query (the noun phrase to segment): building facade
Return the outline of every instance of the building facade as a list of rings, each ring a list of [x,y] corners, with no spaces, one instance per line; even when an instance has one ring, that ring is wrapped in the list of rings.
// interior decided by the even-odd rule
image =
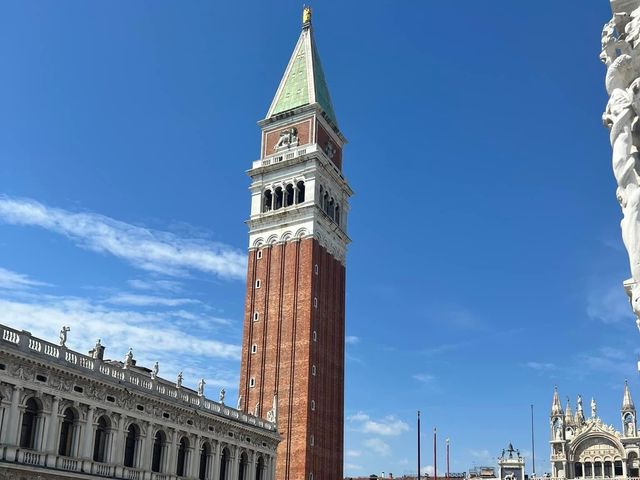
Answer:
[[[254,162],[248,173],[251,178],[251,213],[249,221],[249,252],[241,369],[239,392],[241,409],[277,423],[282,440],[278,448],[276,479],[304,480],[342,478],[343,458],[345,304],[345,264],[347,237],[348,200],[352,192],[342,172],[342,153],[346,140],[339,129],[313,35],[310,9],[305,7],[302,31],[265,119],[259,122],[262,132],[260,158]]]
[[[131,350],[123,362],[104,360],[104,347],[99,343],[86,355],[65,348],[66,332],[63,327],[60,345],[41,340],[24,331],[19,331],[0,325],[0,479],[29,480],[33,479],[92,478],[102,477],[137,480],[174,480],[179,478],[209,480],[272,480],[275,475],[275,454],[279,439],[275,424],[225,405],[223,391],[218,402],[203,397],[203,383],[195,390],[183,387],[181,374],[175,383],[159,378],[157,366],[152,369],[137,366]]]
[[[520,451],[514,448],[510,442],[507,449],[503,450],[501,455],[498,459],[499,476],[500,480],[525,480],[525,463],[524,458],[520,453]]]
[[[551,464],[553,477],[573,479],[582,478],[627,478],[640,476],[640,438],[637,433],[637,425],[636,410],[627,383],[625,382],[620,416],[621,422],[619,431],[614,426],[603,423],[597,413],[597,405],[594,398],[590,403],[590,415],[585,415],[582,398],[578,396],[575,415],[567,398],[566,409],[562,408],[557,389],[554,392],[550,416],[551,438]]]

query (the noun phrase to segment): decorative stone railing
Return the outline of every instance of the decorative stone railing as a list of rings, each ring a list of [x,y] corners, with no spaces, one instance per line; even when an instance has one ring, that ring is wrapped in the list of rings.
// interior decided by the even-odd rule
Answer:
[[[312,153],[316,153],[323,157],[328,164],[332,166],[334,171],[339,177],[344,178],[342,173],[338,167],[333,162],[319,146],[318,144],[310,144],[297,148],[293,148],[289,150],[277,152],[262,159],[253,161],[253,169],[267,166],[294,159]]]
[[[146,393],[153,392],[172,401],[184,402],[192,407],[271,431],[276,431],[276,424],[245,413],[221,403],[200,396],[193,390],[182,387],[178,387],[173,383],[161,378],[153,379],[147,374],[111,364],[48,342],[32,336],[30,332],[16,330],[0,324],[0,344],[7,343],[26,353],[47,357],[49,361],[56,362],[106,376],[118,381],[119,385],[128,384]]]

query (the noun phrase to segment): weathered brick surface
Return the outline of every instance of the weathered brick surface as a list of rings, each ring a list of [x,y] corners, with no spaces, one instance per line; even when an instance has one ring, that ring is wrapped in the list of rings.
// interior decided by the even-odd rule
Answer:
[[[318,121],[317,124],[317,143],[323,150],[328,142],[331,141],[336,151],[332,159],[333,162],[341,171],[342,167],[342,149],[336,143],[332,141],[330,136],[327,132]]]
[[[258,403],[260,416],[265,417],[271,406],[274,393],[278,393],[278,426],[282,439],[278,451],[276,479],[296,480],[307,479],[312,471],[316,480],[342,479],[343,440],[345,268],[313,239],[298,240],[262,248],[262,259],[257,259],[257,249],[250,252],[248,269],[240,392],[243,399],[241,408],[252,413]],[[251,354],[252,344],[258,345],[257,353]],[[255,378],[255,387],[249,387],[250,378]],[[259,321],[252,320],[256,310],[259,314]],[[261,281],[260,288],[254,288],[257,279]],[[311,410],[311,400],[315,400],[315,410]],[[315,364],[316,375],[311,374]],[[313,340],[314,330],[318,341]],[[317,297],[317,307],[313,306]]]

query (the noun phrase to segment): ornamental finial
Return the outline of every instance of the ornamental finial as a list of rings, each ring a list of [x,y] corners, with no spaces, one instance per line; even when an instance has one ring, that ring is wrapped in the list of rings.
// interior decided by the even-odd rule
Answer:
[[[310,24],[312,15],[312,11],[311,7],[305,5],[303,8],[303,17],[302,15],[303,26]]]

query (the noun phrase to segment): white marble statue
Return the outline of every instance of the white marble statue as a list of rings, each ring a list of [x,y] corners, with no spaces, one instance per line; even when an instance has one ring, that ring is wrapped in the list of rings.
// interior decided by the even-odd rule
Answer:
[[[591,405],[591,416],[592,418],[596,418],[597,416],[597,405],[595,400],[592,396],[590,407]]]
[[[610,129],[610,141],[612,148],[612,166],[617,185],[616,195],[621,207],[623,215],[621,222],[622,238],[629,257],[631,278],[625,282],[625,288],[630,298],[632,308],[636,316],[638,328],[640,329],[640,156],[638,148],[640,144],[640,131],[638,119],[640,112],[640,47],[638,43],[640,28],[640,8],[636,8],[633,12],[615,12],[613,18],[604,26],[602,34],[602,50],[600,57],[607,67],[605,84],[609,98],[603,118],[604,125]]]
[[[67,326],[63,326],[59,334],[60,346],[65,347],[66,347],[67,335],[68,333],[71,329]]]
[[[219,397],[219,401],[221,404],[225,404],[224,403],[226,392],[224,388],[223,387],[220,391]]]
[[[154,365],[151,372],[151,379],[154,380],[156,379],[159,372],[159,363],[157,360],[154,364]]]
[[[180,371],[177,376],[176,381],[176,388],[180,388],[182,387],[183,379],[183,373],[184,372]]]
[[[132,349],[131,347],[125,357],[124,366],[124,368],[128,368],[134,365],[133,354]]]
[[[197,390],[198,396],[204,396],[204,388],[206,384],[204,378],[201,378],[199,382],[198,381]]]
[[[243,398],[242,395],[239,395],[238,397],[236,409],[239,410],[241,409],[242,401]]]

